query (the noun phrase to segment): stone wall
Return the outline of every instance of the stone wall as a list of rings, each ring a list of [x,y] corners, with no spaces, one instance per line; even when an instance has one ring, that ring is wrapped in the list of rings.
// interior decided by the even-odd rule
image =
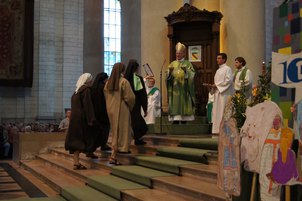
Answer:
[[[20,132],[15,134],[14,133],[13,142],[13,161],[17,162],[21,160],[28,160],[33,159],[39,154],[48,152],[48,148],[55,147],[64,147],[65,137],[66,139],[66,133],[59,132],[55,133],[47,132]]]
[[[64,114],[64,108],[70,108],[70,98],[74,90],[77,79],[83,71],[84,15],[84,0],[35,0],[34,27],[34,79],[32,88],[0,87],[0,122],[15,120],[20,121],[31,122],[37,118],[46,120],[62,118]],[[272,9],[284,0],[247,1],[232,0],[226,4],[225,0],[207,0],[203,1],[191,0],[192,5],[200,9],[215,10],[220,10],[224,16],[222,20],[221,49],[230,55],[228,64],[232,67],[234,58],[240,55],[246,57],[249,66],[253,71],[256,80],[260,65],[263,59],[269,60],[271,52],[272,24]],[[122,54],[122,61],[126,63],[129,58],[136,58],[142,63],[149,63],[152,68],[157,81],[156,85],[159,86],[159,77],[162,64],[165,60],[164,68],[169,64],[169,42],[167,36],[167,23],[164,17],[183,6],[183,0],[171,0],[167,1],[157,0],[131,0],[122,2],[122,8],[127,9],[122,12],[123,17]],[[86,70],[96,58],[90,58],[93,53],[85,51]],[[167,108],[165,84],[163,82],[163,105]],[[234,13],[234,9],[241,12]],[[85,32],[89,33],[89,26]],[[259,14],[255,15],[256,10]],[[246,26],[242,28],[241,24]]]
[[[41,119],[47,120],[50,119],[58,119],[64,117],[64,108],[70,108],[70,99],[75,87],[77,79],[83,71],[83,0],[70,0],[66,1],[58,0],[35,0],[34,19],[34,63],[33,88],[0,87],[0,121],[23,121],[28,122]]]

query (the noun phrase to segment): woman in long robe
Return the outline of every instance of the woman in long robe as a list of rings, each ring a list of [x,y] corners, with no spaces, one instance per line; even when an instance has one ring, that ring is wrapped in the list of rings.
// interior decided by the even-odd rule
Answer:
[[[81,169],[86,169],[86,167],[79,163],[79,153],[89,153],[93,152],[93,137],[91,134],[92,126],[96,123],[96,119],[94,114],[94,110],[91,98],[91,89],[90,84],[92,80],[92,76],[88,73],[83,73],[79,78],[76,85],[76,89],[71,99],[71,112],[72,114],[70,118],[70,122],[65,141],[65,149],[69,151],[70,153],[75,155],[73,159],[74,163],[74,170]]]
[[[131,113],[131,118],[132,128],[134,133],[135,145],[142,145],[146,144],[141,138],[145,135],[148,129],[147,125],[144,119],[141,114],[141,110],[142,108],[144,112],[144,116],[148,116],[147,115],[148,100],[146,90],[143,78],[139,75],[137,73],[139,66],[139,65],[136,60],[132,59],[131,59],[128,64],[125,75],[125,78],[128,80],[135,95],[135,104],[132,112]]]
[[[95,116],[99,124],[94,127],[94,131],[96,136],[95,145],[96,148],[100,146],[102,151],[103,150],[107,150],[111,148],[107,146],[108,136],[109,136],[110,124],[107,112],[104,92],[104,88],[108,77],[107,73],[102,72],[98,74],[94,80],[92,87],[92,96],[93,104],[95,112]]]
[[[116,159],[117,152],[128,152],[131,140],[131,136],[133,132],[131,126],[131,117],[130,113],[133,108],[135,101],[135,96],[132,90],[129,82],[122,76],[125,66],[121,63],[116,63],[113,67],[110,78],[106,84],[104,90],[106,102],[106,106],[111,128],[112,136],[112,142],[111,146],[113,150],[109,159],[109,163],[114,164],[119,164]]]

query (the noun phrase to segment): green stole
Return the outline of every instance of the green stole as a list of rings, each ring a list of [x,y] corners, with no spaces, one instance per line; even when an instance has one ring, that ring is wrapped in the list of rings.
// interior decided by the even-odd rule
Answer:
[[[148,95],[152,95],[158,90],[160,90],[156,87],[154,87],[154,89],[153,87],[147,95],[150,96]]]
[[[246,73],[248,69],[246,66],[245,69],[243,69],[240,75],[239,80],[240,80],[244,81],[246,76]],[[233,82],[234,81],[235,82],[237,74],[238,74],[239,70],[236,70],[234,74]],[[245,91],[249,90],[250,87],[249,86],[245,86],[244,88],[244,92]]]
[[[143,89],[143,85],[142,84],[139,76],[137,76],[134,72],[133,77],[134,89],[135,91],[139,91],[139,90]]]

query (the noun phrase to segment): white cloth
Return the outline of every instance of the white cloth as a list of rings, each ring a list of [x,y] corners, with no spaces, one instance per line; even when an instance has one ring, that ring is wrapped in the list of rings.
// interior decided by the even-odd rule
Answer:
[[[214,94],[208,93],[208,102],[206,103],[210,104],[208,103],[213,103],[214,101]]]
[[[181,115],[173,115],[175,116],[169,115],[168,117],[169,121],[193,121],[195,120],[195,116],[193,115],[185,115],[187,116]]]
[[[60,129],[58,130],[64,130],[68,129],[69,125],[69,121],[70,123],[69,118],[68,119],[67,117],[63,119],[60,123],[58,128]]]
[[[252,93],[252,89],[253,81],[252,73],[249,68],[248,70],[247,68],[246,74],[244,80],[244,81],[239,79],[241,74],[244,69],[246,69],[246,66],[245,66],[240,69],[239,69],[234,81],[234,90],[236,91],[240,90],[243,85],[248,89],[245,93],[246,98],[248,98],[250,97]]]
[[[148,87],[147,86],[146,91],[148,95],[148,106],[147,110],[148,114],[146,117],[144,117],[146,124],[154,124],[155,122],[156,117],[160,117],[161,113],[160,95],[160,91],[158,90],[155,91],[153,95],[149,94],[150,91],[156,87],[152,87],[150,88]],[[142,110],[142,115],[144,115],[144,113]]]
[[[269,132],[273,124],[273,121],[276,115],[279,115],[282,119],[282,113],[280,109],[277,104],[271,101],[265,101],[252,107],[247,107],[245,114],[246,115],[246,119],[240,131],[242,137],[241,140],[241,162],[244,162],[244,167],[247,171],[259,173],[260,171],[260,160],[263,146]]]
[[[233,79],[233,74],[231,68],[225,64],[219,66],[219,68],[216,72],[214,78],[214,82],[217,88],[214,94],[214,100],[212,114],[212,123],[213,121],[212,129],[212,133],[219,133],[220,122],[221,122],[223,114],[224,108],[226,104],[228,96],[232,95],[233,91],[232,83]]]
[[[93,77],[92,76],[90,73],[85,73],[83,74],[79,77],[77,82],[76,84],[76,88],[75,93],[77,93],[81,86],[82,86],[88,82],[92,80]]]

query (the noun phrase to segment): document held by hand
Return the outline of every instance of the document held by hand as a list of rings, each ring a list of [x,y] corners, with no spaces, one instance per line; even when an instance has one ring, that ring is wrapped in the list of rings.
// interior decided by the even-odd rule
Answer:
[[[150,76],[154,76],[154,75],[151,68],[148,63],[144,64],[143,65],[144,69],[147,75]]]

